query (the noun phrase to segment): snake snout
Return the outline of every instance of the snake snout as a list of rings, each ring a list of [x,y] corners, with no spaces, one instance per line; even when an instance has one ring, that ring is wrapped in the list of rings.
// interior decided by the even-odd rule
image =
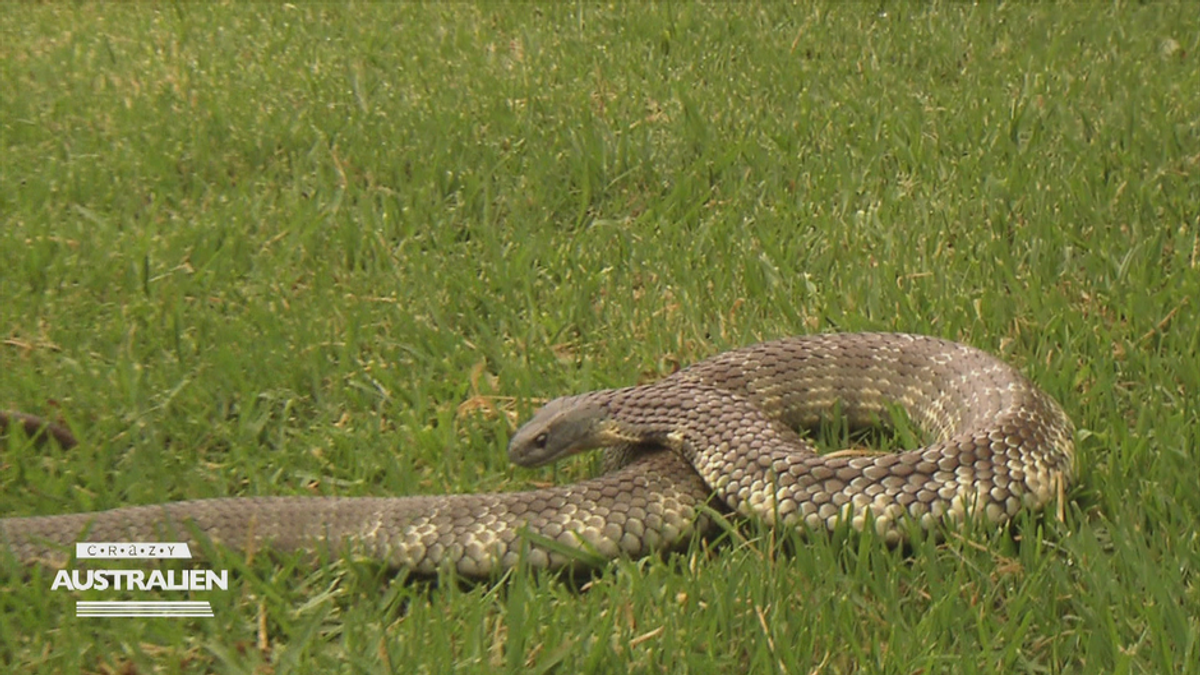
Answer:
[[[543,465],[552,462],[556,457],[550,454],[548,446],[549,440],[549,433],[543,430],[531,434],[522,434],[524,428],[512,437],[508,446],[508,455],[510,462],[519,466],[531,468]]]

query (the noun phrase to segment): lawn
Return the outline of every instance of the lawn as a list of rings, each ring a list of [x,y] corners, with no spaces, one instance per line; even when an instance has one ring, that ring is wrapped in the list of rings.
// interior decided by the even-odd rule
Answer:
[[[519,569],[492,583],[412,582],[364,561],[217,556],[233,580],[208,619],[76,619],[75,600],[114,598],[50,590],[52,575],[0,560],[0,663],[39,673],[336,672],[1071,672],[1168,673],[1200,670],[1200,494],[1196,461],[1200,448],[1200,40],[1192,3],[888,4],[424,4],[16,4],[0,14],[0,405],[65,420],[84,442],[72,451],[0,446],[0,514],[28,516],[227,495],[405,495],[526,489],[590,475],[594,457],[535,472],[507,466],[507,437],[546,398],[649,381],[725,349],[785,335],[848,330],[917,331],[963,341],[1003,356],[1059,400],[1078,426],[1079,477],[1064,513],[1023,516],[1010,531],[975,530],[894,550],[872,537],[775,535],[751,524],[668,557],[618,561],[576,581]]]

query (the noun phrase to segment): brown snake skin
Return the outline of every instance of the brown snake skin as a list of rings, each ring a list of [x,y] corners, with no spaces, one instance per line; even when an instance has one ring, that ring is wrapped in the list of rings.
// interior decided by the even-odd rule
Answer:
[[[650,385],[588,393],[551,401],[512,437],[509,456],[520,465],[538,465],[587,449],[608,447],[612,464],[626,464],[589,481],[530,492],[379,498],[269,497],[213,499],[121,508],[93,513],[0,519],[0,547],[22,562],[64,564],[75,541],[196,541],[196,534],[236,550],[325,550],[372,557],[421,575],[452,567],[463,576],[486,576],[524,562],[536,567],[563,568],[581,560],[558,549],[581,551],[590,559],[635,556],[679,545],[710,525],[700,506],[712,498],[737,513],[787,527],[831,528],[844,521],[859,530],[870,525],[890,543],[903,540],[911,523],[935,532],[940,523],[957,524],[975,513],[994,523],[1005,523],[1023,508],[1038,509],[1062,497],[1074,474],[1073,426],[1057,403],[1007,364],[977,349],[939,339],[905,334],[847,333],[788,338],[722,353]],[[895,453],[839,452],[820,456],[795,430],[814,428],[838,413],[853,427],[886,424],[895,405],[933,440],[923,448]]]

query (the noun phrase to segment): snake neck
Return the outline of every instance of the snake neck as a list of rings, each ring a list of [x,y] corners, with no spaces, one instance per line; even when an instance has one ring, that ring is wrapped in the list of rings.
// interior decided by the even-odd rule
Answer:
[[[697,383],[682,388],[669,379],[649,385],[597,392],[589,402],[604,411],[605,423],[614,429],[610,435],[621,439],[627,444],[642,446],[660,446],[678,453],[690,462],[711,487],[717,488],[731,461],[755,460],[768,448],[772,454],[800,457],[817,456],[814,447],[779,419],[768,415],[762,407],[748,397],[720,388]]]

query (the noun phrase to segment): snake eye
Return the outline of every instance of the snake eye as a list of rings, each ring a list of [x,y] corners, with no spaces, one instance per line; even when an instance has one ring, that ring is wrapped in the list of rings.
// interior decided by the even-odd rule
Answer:
[[[545,432],[541,432],[534,438],[533,442],[535,446],[539,449],[544,449],[548,442],[548,434]]]

